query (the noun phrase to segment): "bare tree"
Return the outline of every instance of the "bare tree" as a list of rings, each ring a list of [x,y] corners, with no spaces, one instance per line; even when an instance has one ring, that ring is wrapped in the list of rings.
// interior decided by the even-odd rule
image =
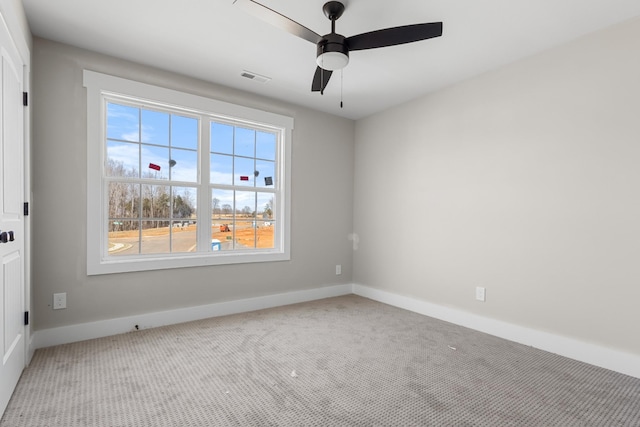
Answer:
[[[212,213],[218,215],[218,218],[220,218],[221,211],[220,208],[220,200],[217,198],[213,198],[212,201]]]
[[[273,207],[274,199],[272,196],[268,203],[265,204],[264,211],[263,211],[267,218],[271,219],[273,216]]]
[[[126,219],[136,217],[138,213],[138,185],[123,182],[113,181],[109,183],[108,194],[108,200],[109,204],[108,213],[111,220],[110,227],[111,231],[123,229],[125,230],[129,229],[133,226],[131,221],[122,221]],[[134,168],[129,169],[125,168],[124,163],[113,159],[108,159],[106,165],[106,175],[112,177],[133,177],[138,176]]]

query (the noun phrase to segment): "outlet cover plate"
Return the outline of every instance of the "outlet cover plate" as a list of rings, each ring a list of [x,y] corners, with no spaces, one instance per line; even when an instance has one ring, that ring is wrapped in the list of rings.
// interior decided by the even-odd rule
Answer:
[[[65,309],[66,307],[66,293],[57,293],[53,294],[53,308],[54,310],[61,309]]]

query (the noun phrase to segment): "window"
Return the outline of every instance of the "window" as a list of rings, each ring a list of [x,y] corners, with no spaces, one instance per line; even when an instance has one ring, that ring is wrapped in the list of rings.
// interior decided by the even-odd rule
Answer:
[[[84,84],[87,89],[88,127],[87,274],[96,274],[208,265],[289,260],[290,174],[290,142],[293,122],[291,118],[84,70]]]

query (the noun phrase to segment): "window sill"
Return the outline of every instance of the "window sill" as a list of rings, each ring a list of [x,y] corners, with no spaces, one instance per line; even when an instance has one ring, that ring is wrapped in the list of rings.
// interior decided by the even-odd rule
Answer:
[[[167,269],[235,264],[286,261],[290,260],[290,255],[284,252],[268,251],[255,252],[251,251],[249,252],[239,252],[217,253],[216,255],[195,253],[186,255],[182,254],[168,255],[163,253],[161,257],[152,255],[144,256],[138,255],[130,258],[124,257],[115,259],[113,258],[96,263],[89,263],[87,266],[87,275],[96,275]]]

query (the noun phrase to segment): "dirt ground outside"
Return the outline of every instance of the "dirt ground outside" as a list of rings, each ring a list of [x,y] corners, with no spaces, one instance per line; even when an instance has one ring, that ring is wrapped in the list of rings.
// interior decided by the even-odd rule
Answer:
[[[235,241],[241,245],[249,247],[254,247],[254,242],[257,238],[257,243],[255,246],[258,248],[274,248],[274,226],[264,226],[255,228],[250,225],[248,227],[238,228],[228,231],[219,231],[219,226],[215,225],[211,235],[213,239],[218,239],[221,241],[235,239]]]
[[[211,239],[217,239],[221,242],[227,242],[234,239],[237,244],[247,247],[254,247],[254,243],[257,238],[257,248],[274,248],[274,226],[260,226],[256,228],[252,227],[251,222],[237,222],[241,225],[234,230],[231,228],[227,231],[220,231],[220,224],[216,223],[212,225]],[[119,239],[135,239],[139,237],[138,230],[133,230],[129,231],[119,231],[109,232],[109,245],[117,243]],[[160,237],[169,235],[170,227],[160,227],[158,228],[149,228],[143,230],[143,237]],[[189,232],[193,233],[198,229],[196,225],[192,224],[184,227],[173,227],[172,232],[174,234]]]

